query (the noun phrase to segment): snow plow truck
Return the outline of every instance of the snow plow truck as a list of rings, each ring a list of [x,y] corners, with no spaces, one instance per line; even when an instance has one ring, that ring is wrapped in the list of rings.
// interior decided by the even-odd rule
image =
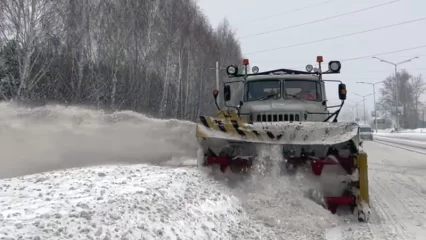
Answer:
[[[248,174],[259,159],[258,150],[259,146],[279,146],[282,157],[280,164],[281,171],[289,174],[305,170],[318,181],[328,181],[321,191],[333,188],[333,193],[325,193],[321,194],[322,205],[334,214],[340,206],[348,206],[361,222],[367,222],[370,214],[367,163],[367,154],[363,151],[358,124],[354,122],[338,122],[338,117],[346,99],[346,85],[339,80],[324,80],[323,75],[340,73],[341,65],[340,61],[329,61],[327,71],[322,70],[323,56],[317,56],[317,68],[310,64],[306,66],[306,71],[283,69],[260,72],[258,67],[254,66],[248,74],[249,59],[243,59],[243,65],[230,65],[226,69],[229,79],[223,82],[223,100],[226,110],[221,109],[217,101],[219,93],[218,89],[213,90],[214,102],[218,110],[217,116],[200,116],[196,128],[196,136],[199,144],[198,167],[217,167],[222,172],[230,171],[239,174]],[[338,82],[338,96],[341,103],[333,106],[328,106],[325,90],[325,82]],[[334,169],[331,173],[327,168]]]

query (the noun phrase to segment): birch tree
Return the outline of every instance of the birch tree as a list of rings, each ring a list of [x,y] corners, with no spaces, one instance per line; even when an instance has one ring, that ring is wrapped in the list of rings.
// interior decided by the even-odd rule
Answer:
[[[240,46],[230,25],[226,20],[214,30],[198,7],[193,1],[183,0],[166,1],[156,0],[145,1],[129,0],[3,0],[0,5],[0,100],[12,99],[48,102],[53,101],[68,104],[84,104],[110,110],[133,110],[157,117],[167,118],[171,117],[194,120],[200,114],[210,114],[216,111],[211,92],[215,87],[215,62],[220,61],[222,67],[226,64],[235,64],[242,61]]]

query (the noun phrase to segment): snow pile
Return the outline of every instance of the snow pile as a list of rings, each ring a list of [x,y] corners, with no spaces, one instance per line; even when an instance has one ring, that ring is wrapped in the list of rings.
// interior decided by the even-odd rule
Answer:
[[[400,129],[398,133],[426,133],[426,128],[417,128],[415,129]],[[379,129],[378,132],[381,133],[396,133],[394,128],[389,128],[385,129]]]
[[[401,138],[395,137],[397,138],[391,137],[379,136],[375,136],[375,141],[384,142],[388,143],[395,144],[401,147],[401,146],[405,146],[412,147],[418,149],[426,149],[426,143],[423,139],[423,141],[416,140],[412,140],[409,138]]]
[[[416,132],[410,133],[406,132],[390,133],[382,133],[378,132],[380,133],[374,133],[375,138],[379,137],[383,137],[397,139],[401,139],[419,141],[425,141],[426,139],[426,133],[414,133]]]
[[[197,144],[195,138],[195,124],[191,122],[175,120],[162,120],[150,118],[144,115],[129,111],[125,111],[107,114],[103,112],[76,107],[52,106],[40,107],[32,109],[17,107],[7,103],[0,103],[0,148],[2,155],[1,159],[0,178],[34,173],[51,170],[92,165],[131,163],[142,163],[165,164],[164,161],[185,159],[196,157]]]
[[[303,174],[290,175],[282,174],[279,169],[278,164],[282,158],[279,152],[279,147],[265,147],[260,150],[261,161],[254,166],[256,170],[247,178],[235,185],[231,182],[229,185],[233,188],[233,192],[240,200],[245,210],[257,220],[264,223],[269,227],[274,230],[274,237],[271,239],[324,239],[327,229],[335,227],[342,223],[342,218],[332,214],[319,203],[318,199],[312,200],[310,197],[313,190],[320,191],[321,187],[317,177]]]
[[[415,129],[403,129],[402,132],[407,133],[426,133],[426,128],[419,128]]]
[[[0,180],[0,238],[61,239],[143,239],[192,239],[322,239],[328,228],[336,226],[342,220],[310,199],[305,195],[316,185],[314,180],[301,176],[280,176],[262,168],[247,181],[225,185],[215,181],[209,176],[195,168],[166,168],[158,166],[138,165],[125,166],[119,165],[66,170],[48,173],[43,173],[17,178]],[[196,163],[197,147],[194,123],[175,120],[159,120],[129,111],[109,113],[76,107],[50,106],[31,109],[17,108],[9,104],[0,103],[0,147],[2,152],[0,178],[10,177],[52,170],[94,165],[150,163],[156,165],[169,165],[189,159]],[[275,163],[280,154],[272,149],[263,149],[264,163],[269,162]]]
[[[172,169],[156,166],[134,165],[132,166],[108,166],[77,169],[31,175],[19,178],[0,180],[0,238],[27,239],[165,239],[265,239],[269,234],[265,228],[252,224],[235,197],[229,195],[228,191],[196,170],[178,168]]]
[[[265,177],[260,181],[251,181],[245,184],[252,186],[235,189],[234,194],[238,197],[249,214],[274,229],[274,234],[280,239],[278,236],[286,236],[286,239],[323,239],[326,229],[338,226],[343,221],[338,216],[334,215],[317,203],[307,197],[308,193],[312,190],[305,184],[313,183],[305,180],[303,176],[298,175],[291,179],[284,177],[283,178]]]

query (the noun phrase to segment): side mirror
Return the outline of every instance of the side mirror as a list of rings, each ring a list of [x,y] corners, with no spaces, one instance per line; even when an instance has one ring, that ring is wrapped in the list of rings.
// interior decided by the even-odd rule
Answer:
[[[231,99],[231,89],[229,85],[225,85],[224,88],[224,101],[230,101]]]
[[[347,95],[346,85],[342,83],[338,85],[338,89],[339,99],[342,100],[346,100],[346,93]]]

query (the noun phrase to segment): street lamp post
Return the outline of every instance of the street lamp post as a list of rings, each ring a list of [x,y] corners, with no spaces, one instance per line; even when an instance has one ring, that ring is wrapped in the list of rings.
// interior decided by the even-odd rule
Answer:
[[[393,65],[395,70],[395,83],[396,81],[395,88],[396,107],[396,132],[398,132],[399,126],[398,105],[399,107],[398,90],[398,85],[397,70],[397,66],[406,63],[411,62],[411,60],[419,58],[420,57],[415,57],[396,63],[392,62],[376,57],[371,57],[379,60],[382,62]]]
[[[356,117],[358,120],[359,116],[358,111],[359,113],[358,108],[358,104],[363,100],[356,102],[351,100],[347,100],[354,103],[355,104],[356,112]]]
[[[371,93],[367,95],[362,95],[355,93],[354,94],[356,95],[363,98],[363,109],[364,113],[363,115],[364,123],[366,123],[366,116],[365,101],[366,97],[370,96],[373,94]]]
[[[356,82],[359,83],[364,84],[368,84],[373,86],[373,93],[374,109],[374,114],[375,128],[376,132],[378,131],[377,122],[377,111],[376,106],[375,89],[375,85],[381,83],[385,82],[383,81],[379,81],[374,83],[364,82]]]

